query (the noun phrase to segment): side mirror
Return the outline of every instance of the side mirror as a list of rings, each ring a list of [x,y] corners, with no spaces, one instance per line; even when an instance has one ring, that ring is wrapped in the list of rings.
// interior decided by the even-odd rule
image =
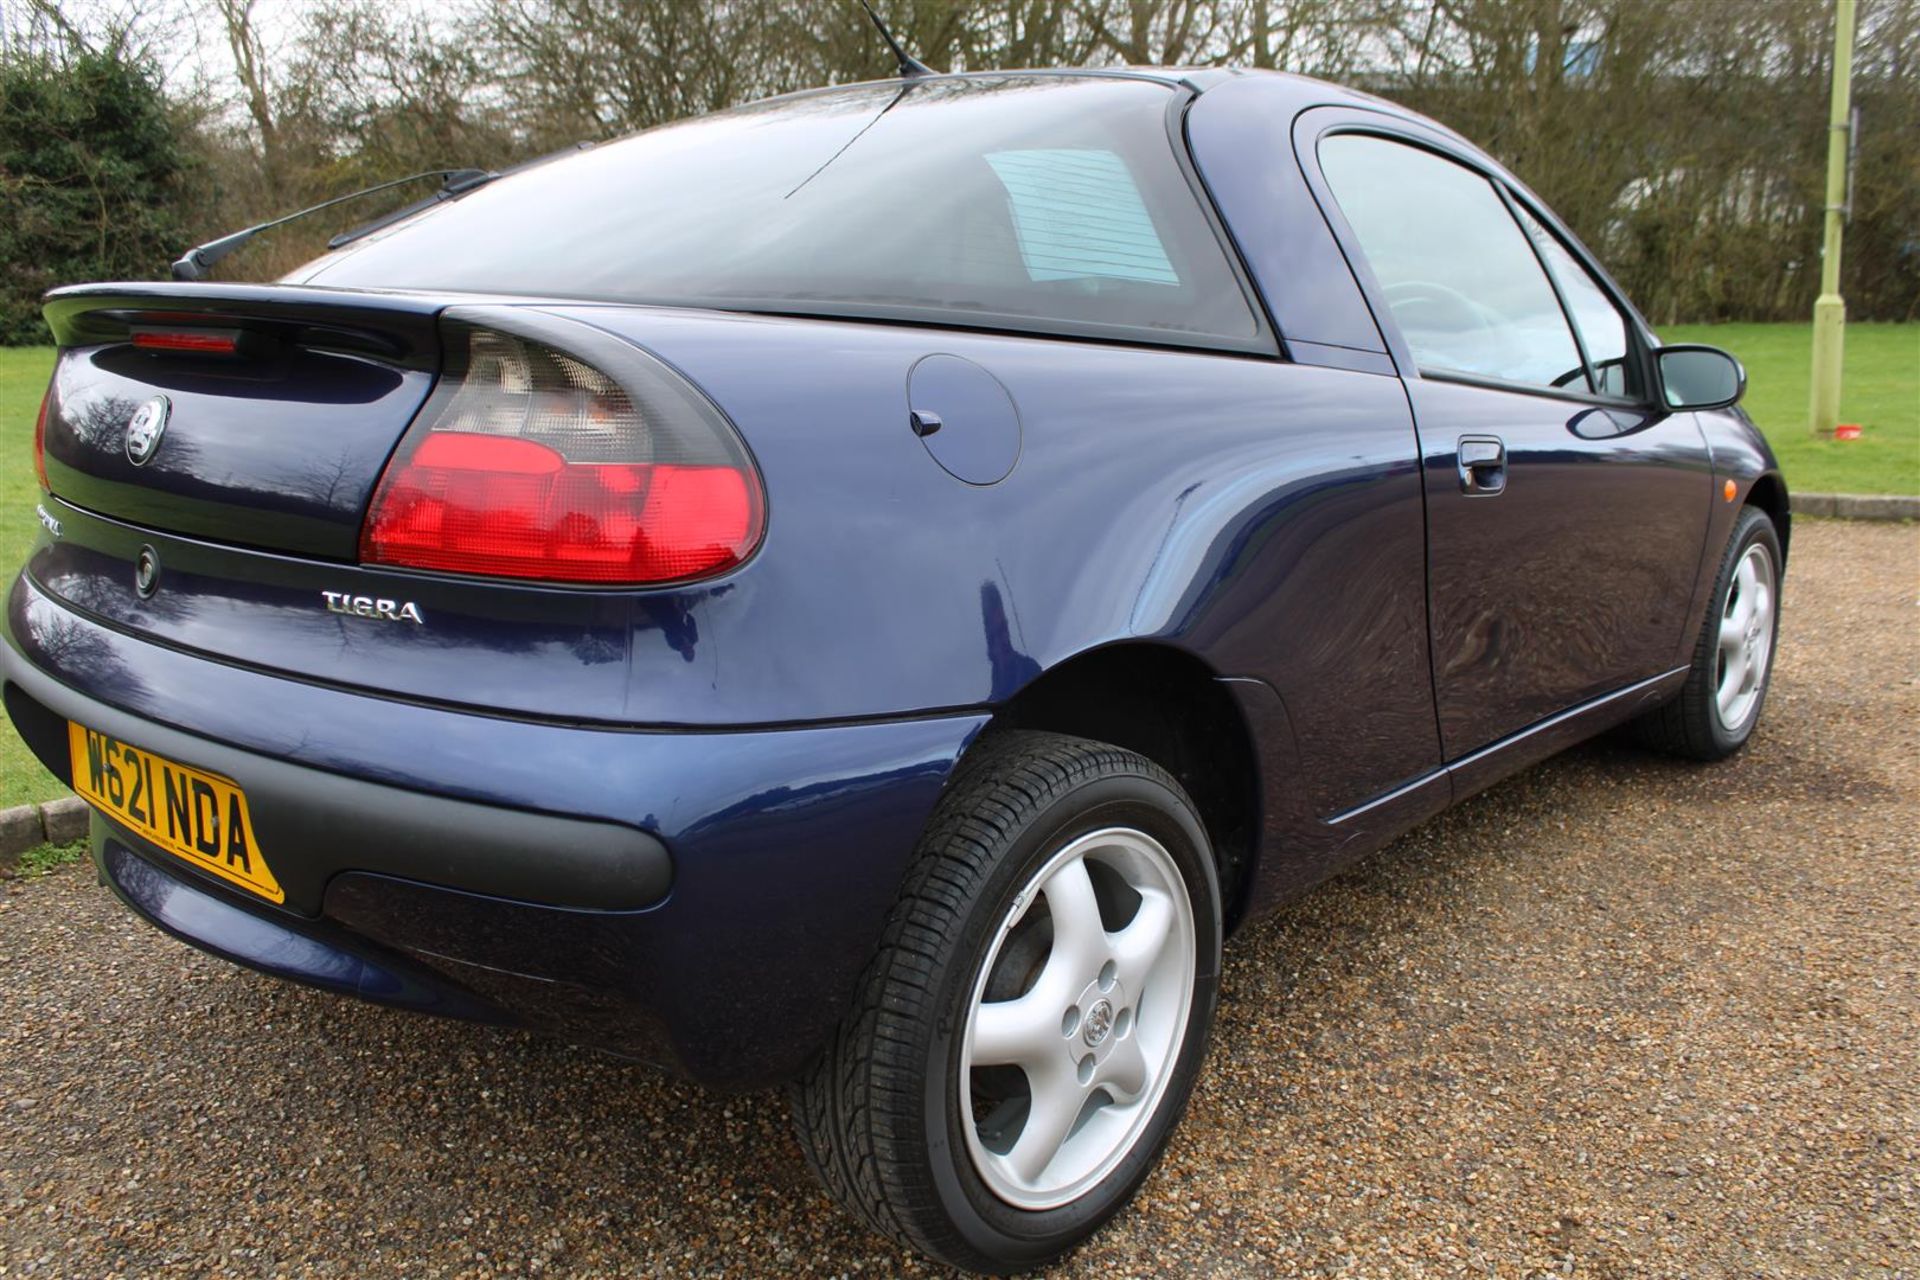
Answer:
[[[1661,384],[1663,402],[1667,408],[1677,410],[1707,410],[1725,408],[1738,402],[1746,389],[1746,372],[1737,358],[1722,349],[1700,344],[1678,344],[1657,349],[1654,354]]]

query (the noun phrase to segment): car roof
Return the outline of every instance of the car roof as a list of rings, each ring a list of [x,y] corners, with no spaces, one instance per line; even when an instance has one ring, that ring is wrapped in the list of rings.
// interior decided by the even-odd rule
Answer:
[[[1021,68],[935,73],[910,80],[898,77],[807,88],[759,100],[761,104],[906,83],[951,80],[1054,79],[1126,79],[1156,83],[1201,94],[1232,81],[1259,78],[1297,109],[1320,105],[1356,105],[1412,116],[1406,109],[1390,101],[1359,90],[1296,73],[1260,68],[1205,66],[1155,66],[1119,65],[1096,67]]]

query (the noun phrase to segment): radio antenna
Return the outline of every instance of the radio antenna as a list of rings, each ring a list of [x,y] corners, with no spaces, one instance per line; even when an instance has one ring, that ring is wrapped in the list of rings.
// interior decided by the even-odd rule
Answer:
[[[909,80],[933,76],[937,73],[908,53],[891,32],[885,23],[867,0],[861,0],[862,7],[897,60],[900,78]]]

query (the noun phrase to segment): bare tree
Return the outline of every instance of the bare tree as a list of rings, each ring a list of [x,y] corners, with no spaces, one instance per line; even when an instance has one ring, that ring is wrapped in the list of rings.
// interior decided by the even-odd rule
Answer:
[[[768,32],[773,29],[774,7],[765,0],[491,0],[483,19],[484,50],[505,100],[526,133],[555,142],[601,137],[723,107],[768,88]]]
[[[1080,17],[1091,27],[1101,46],[1122,62],[1134,65],[1181,65],[1205,60],[1223,23],[1223,5],[1214,0],[1093,0],[1080,6]]]
[[[79,12],[57,0],[0,0],[0,52],[60,58],[85,53],[157,64],[159,48],[176,42],[181,15],[152,0],[98,0]]]
[[[274,97],[269,77],[269,56],[253,20],[257,0],[213,0],[215,11],[222,23],[246,109],[257,135],[261,149],[263,169],[268,187],[276,191],[281,187],[284,170],[280,134],[273,104]]]

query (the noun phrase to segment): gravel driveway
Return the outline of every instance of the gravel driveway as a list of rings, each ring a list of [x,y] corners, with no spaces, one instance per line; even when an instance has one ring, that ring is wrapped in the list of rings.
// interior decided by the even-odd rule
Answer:
[[[1728,766],[1696,769],[1600,743],[1534,769],[1425,828],[1232,945],[1215,1047],[1188,1120],[1137,1203],[1058,1275],[1920,1276],[1920,529],[1805,522],[1795,535],[1778,680],[1752,749]],[[721,1099],[559,1043],[358,1007],[224,966],[137,924],[79,867],[0,891],[0,1276],[893,1275],[930,1270],[853,1227],[814,1189],[775,1095]]]

